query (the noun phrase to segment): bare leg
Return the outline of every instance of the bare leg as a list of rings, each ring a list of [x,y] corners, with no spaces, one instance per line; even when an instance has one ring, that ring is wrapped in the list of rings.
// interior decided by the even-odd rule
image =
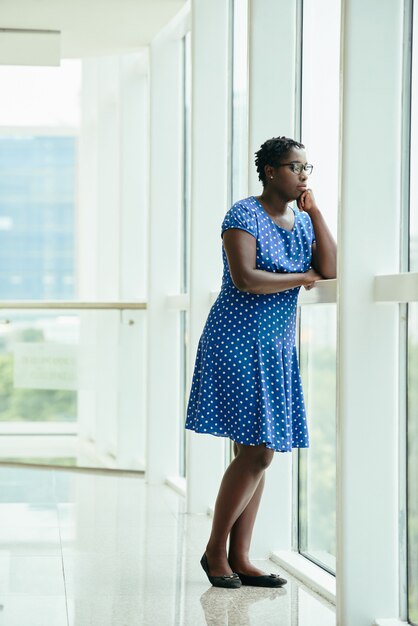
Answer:
[[[214,576],[230,575],[234,572],[229,565],[226,553],[226,541],[233,525],[251,500],[266,469],[270,464],[274,454],[274,450],[266,448],[265,443],[255,446],[236,444],[239,451],[224,473],[215,505],[211,534],[206,549],[210,574]]]
[[[249,552],[253,528],[264,488],[265,480],[265,471],[263,471],[261,478],[255,491],[251,499],[244,510],[235,522],[231,529],[229,539],[228,560],[229,564],[233,571],[242,573],[253,576],[262,575],[267,573],[253,566],[249,560]],[[234,442],[234,451],[235,457],[238,453],[238,448],[236,442]]]

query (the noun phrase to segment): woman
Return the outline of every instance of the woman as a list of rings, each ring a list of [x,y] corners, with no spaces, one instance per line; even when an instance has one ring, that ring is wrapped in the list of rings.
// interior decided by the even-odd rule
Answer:
[[[234,443],[234,458],[225,472],[216,501],[211,534],[201,564],[213,586],[238,587],[244,584],[259,586],[280,586],[287,582],[284,578],[263,572],[249,562],[249,551],[252,532],[265,481],[265,469],[270,465],[275,451],[284,452],[309,445],[304,399],[295,343],[297,300],[300,286],[311,289],[319,278],[336,278],[336,244],[306,182],[314,166],[307,164],[304,144],[285,137],[268,139],[256,154],[255,162],[263,190],[260,196],[251,196],[235,203],[226,213],[221,228],[224,267],[221,292],[211,309],[199,342],[184,428],[230,438]],[[297,200],[298,212],[287,205]],[[226,554],[226,542],[229,534],[229,550]]]

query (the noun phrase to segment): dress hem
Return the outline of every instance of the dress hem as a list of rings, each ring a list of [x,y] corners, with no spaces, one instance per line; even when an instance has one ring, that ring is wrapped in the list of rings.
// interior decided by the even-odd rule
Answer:
[[[235,436],[228,433],[219,433],[211,431],[201,430],[186,425],[185,429],[193,431],[199,434],[203,434],[212,435],[218,437],[230,438],[231,440],[244,445],[255,446],[265,443],[268,449],[272,449],[277,452],[291,452],[295,448],[309,448],[309,444],[304,444],[296,445],[294,444],[290,447],[288,446],[284,448],[277,448],[272,446],[268,446],[269,441],[262,440],[256,443],[248,443],[244,441],[235,438]]]

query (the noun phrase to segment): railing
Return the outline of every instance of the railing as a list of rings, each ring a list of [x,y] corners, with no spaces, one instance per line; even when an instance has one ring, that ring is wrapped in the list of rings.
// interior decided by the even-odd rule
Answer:
[[[2,300],[0,305],[0,372],[2,383],[0,387],[0,460],[71,465],[143,471],[145,455],[145,426],[146,318],[143,312],[147,309],[146,301],[8,301]]]
[[[86,309],[147,309],[147,303],[139,301],[127,301],[110,302],[66,301],[61,300],[51,301],[23,300],[13,301],[0,301],[0,309]]]

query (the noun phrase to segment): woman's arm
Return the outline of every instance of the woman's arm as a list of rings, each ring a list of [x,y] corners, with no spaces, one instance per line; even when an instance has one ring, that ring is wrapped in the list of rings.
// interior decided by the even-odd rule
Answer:
[[[336,268],[337,264],[337,245],[327,224],[322,214],[315,201],[312,190],[308,188],[297,200],[297,204],[300,210],[306,211],[310,216],[314,230],[316,242],[312,243],[312,267],[326,279],[332,279],[336,278],[337,274]]]
[[[235,228],[231,228],[223,232],[223,240],[232,280],[236,288],[242,291],[258,294],[268,294],[283,291],[299,286],[309,284],[315,279],[312,275],[312,270],[305,273],[278,273],[256,269],[256,239],[249,233],[241,229]]]

